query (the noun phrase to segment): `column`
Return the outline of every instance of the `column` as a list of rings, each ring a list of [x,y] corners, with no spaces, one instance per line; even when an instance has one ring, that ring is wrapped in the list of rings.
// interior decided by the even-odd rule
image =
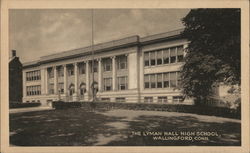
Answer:
[[[102,90],[102,66],[101,61],[102,63],[101,59],[98,59],[98,89],[100,93]]]
[[[67,65],[65,65],[67,64],[63,65],[64,71],[64,93],[66,97],[67,95],[67,91],[68,93],[67,86]]]
[[[54,94],[57,94],[58,92],[57,83],[58,85],[57,81],[58,83],[57,71],[57,67],[55,66],[53,67],[54,73]]]
[[[74,80],[75,88],[75,92],[73,96],[73,101],[78,101],[78,63],[74,63]]]
[[[116,89],[116,62],[115,58],[117,57],[113,56],[112,59],[112,87],[114,92]]]
[[[89,99],[90,86],[89,73],[89,61],[85,61],[86,65],[86,96],[84,96],[86,101],[90,100]]]

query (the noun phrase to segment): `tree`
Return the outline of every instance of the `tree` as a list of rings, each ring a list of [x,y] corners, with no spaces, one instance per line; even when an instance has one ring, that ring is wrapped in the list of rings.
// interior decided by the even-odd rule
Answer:
[[[185,58],[185,62],[181,76],[182,81],[182,85],[184,89],[184,94],[190,97],[194,97],[196,104],[200,104],[207,101],[212,92],[212,87],[215,83],[222,82],[226,84],[234,85],[236,84],[240,85],[240,38],[240,9],[192,9],[182,20],[185,26],[185,28],[182,35],[190,41],[190,43],[187,49],[187,54]]]

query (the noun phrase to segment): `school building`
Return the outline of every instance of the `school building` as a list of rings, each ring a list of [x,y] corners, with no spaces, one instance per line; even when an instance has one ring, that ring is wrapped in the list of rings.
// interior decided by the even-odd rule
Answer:
[[[163,33],[144,37],[134,36],[77,49],[62,52],[41,57],[39,60],[23,64],[23,102],[40,102],[44,105],[48,105],[53,101],[61,100],[69,102],[74,101],[91,101],[93,98],[93,91],[96,91],[96,100],[102,102],[120,102],[143,103],[179,103],[192,104],[193,100],[184,98],[179,85],[180,72],[184,63],[185,49],[188,45],[188,41],[180,35],[183,29]]]

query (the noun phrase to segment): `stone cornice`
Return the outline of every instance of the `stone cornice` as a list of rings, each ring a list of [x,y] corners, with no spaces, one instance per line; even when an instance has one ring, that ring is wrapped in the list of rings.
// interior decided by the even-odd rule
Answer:
[[[136,46],[140,46],[164,41],[168,41],[172,39],[177,39],[181,38],[180,35],[183,30],[184,29],[180,29],[178,30],[172,31],[164,33],[158,34],[153,35],[141,38],[140,39],[137,35],[121,39],[99,44],[94,45],[93,48],[94,53],[98,53],[115,50],[118,49],[131,47]],[[89,46],[88,47],[80,48],[72,50],[66,51],[60,53],[52,54],[45,56],[41,56],[40,60],[26,63],[23,64],[23,69],[38,66],[47,63],[64,60],[66,59],[70,59],[83,56],[90,55],[92,54],[92,48],[93,47]]]
[[[182,38],[181,33],[182,33],[184,29],[180,29],[176,30],[168,32],[152,35],[146,37],[140,38],[140,41],[141,45],[145,45],[163,41],[165,41],[169,40]]]

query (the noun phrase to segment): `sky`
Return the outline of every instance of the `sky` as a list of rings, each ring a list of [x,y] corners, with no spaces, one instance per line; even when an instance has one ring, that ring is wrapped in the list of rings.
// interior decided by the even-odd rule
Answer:
[[[92,26],[91,9],[12,9],[9,13],[9,37],[10,57],[11,55],[11,50],[15,50],[22,63],[38,60],[42,56],[88,46],[91,45],[91,32]],[[182,18],[185,17],[190,10],[188,9],[95,9],[93,14],[94,44],[100,43],[123,38],[135,35],[139,35],[141,37],[174,30],[179,29],[184,27],[181,21]]]

